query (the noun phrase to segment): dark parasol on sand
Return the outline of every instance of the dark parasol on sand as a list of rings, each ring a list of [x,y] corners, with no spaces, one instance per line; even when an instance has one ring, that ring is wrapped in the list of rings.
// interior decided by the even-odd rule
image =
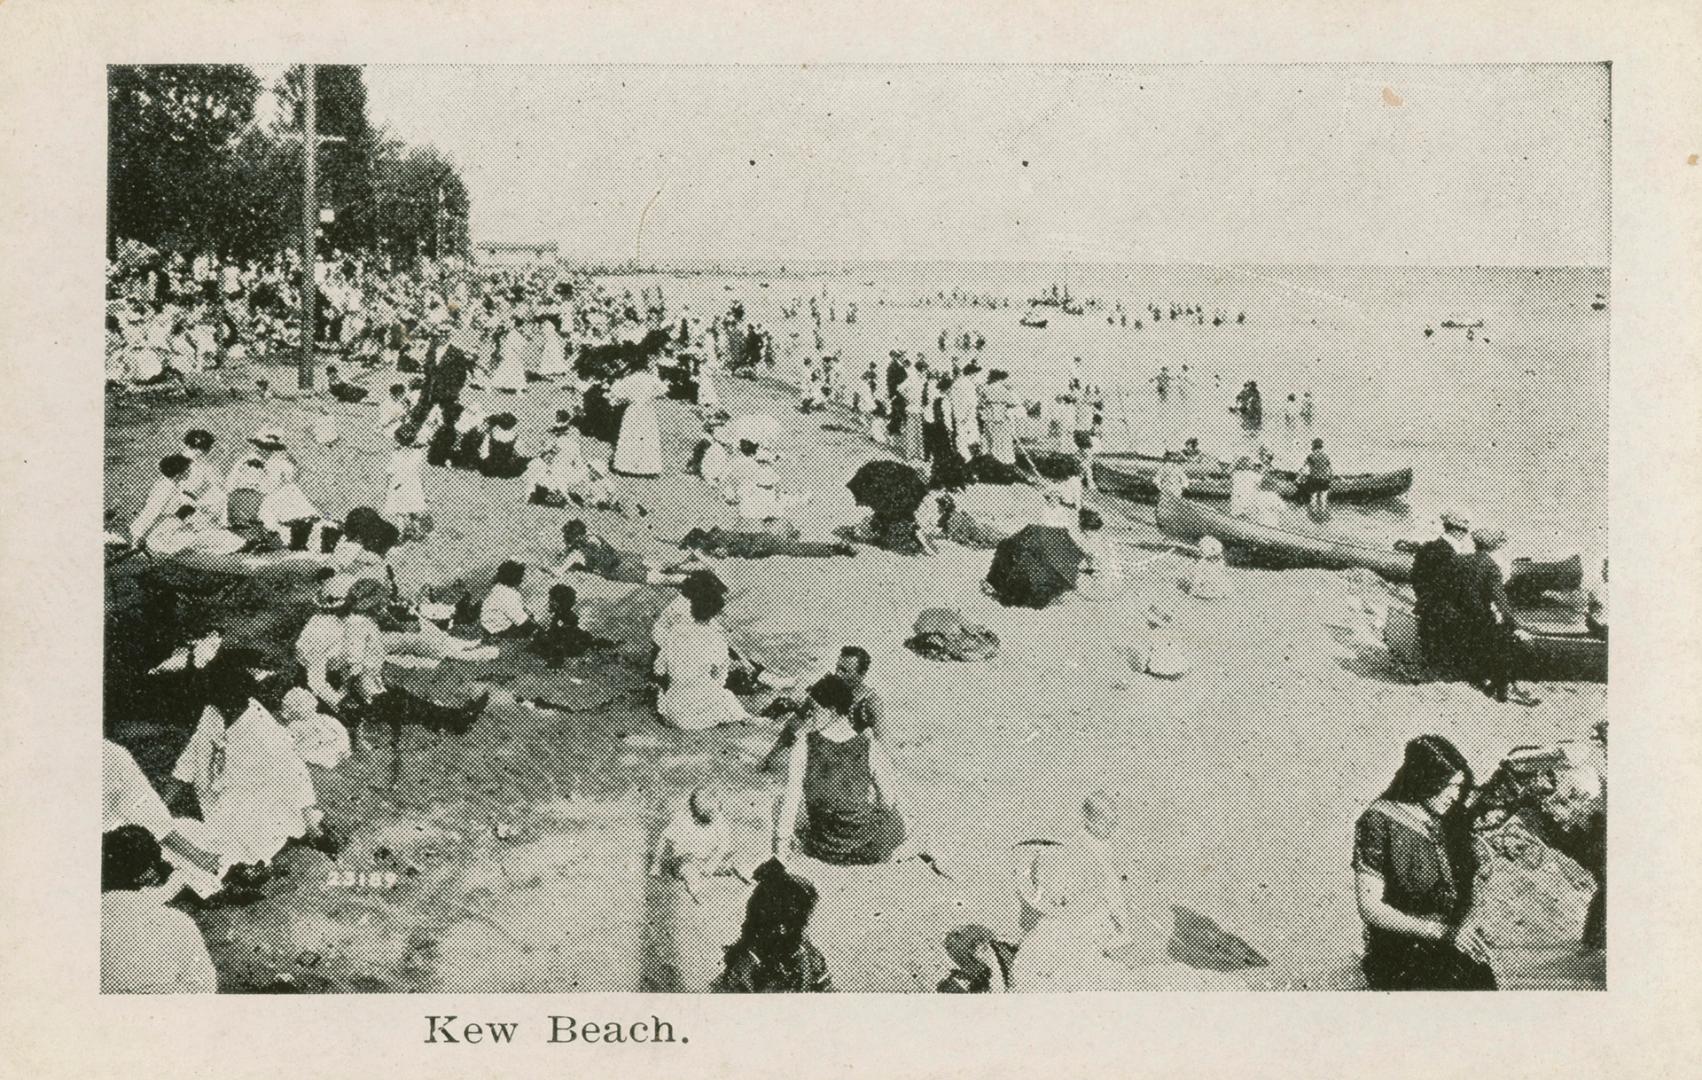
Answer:
[[[1043,608],[1059,594],[1075,589],[1081,565],[1086,557],[1065,528],[1031,524],[997,545],[986,581],[994,597],[1003,605]]]
[[[901,462],[890,460],[874,460],[863,465],[847,484],[857,504],[869,508],[877,517],[892,517],[913,518],[929,491],[927,483],[913,467]]]

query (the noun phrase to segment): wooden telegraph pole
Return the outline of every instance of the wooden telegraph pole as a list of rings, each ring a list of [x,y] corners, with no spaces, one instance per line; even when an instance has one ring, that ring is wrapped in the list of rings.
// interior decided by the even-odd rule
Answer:
[[[302,150],[304,184],[301,245],[300,330],[300,349],[298,363],[298,385],[301,390],[312,391],[315,382],[316,294],[316,232],[318,225],[316,182],[317,165],[316,102],[316,69],[314,64],[303,64],[304,101]]]

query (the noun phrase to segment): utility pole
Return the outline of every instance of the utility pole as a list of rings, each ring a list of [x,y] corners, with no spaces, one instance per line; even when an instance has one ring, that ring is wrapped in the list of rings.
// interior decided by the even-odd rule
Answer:
[[[304,184],[301,247],[302,260],[300,298],[300,350],[298,362],[298,387],[307,392],[314,388],[315,374],[316,302],[316,231],[318,227],[316,184],[318,141],[316,131],[316,69],[314,64],[303,64],[304,101],[302,150]]]

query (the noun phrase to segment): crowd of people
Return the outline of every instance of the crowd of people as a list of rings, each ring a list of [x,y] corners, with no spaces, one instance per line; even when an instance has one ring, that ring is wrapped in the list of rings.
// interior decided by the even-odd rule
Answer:
[[[907,510],[835,538],[805,539],[795,518],[815,497],[780,475],[783,425],[769,414],[728,414],[716,380],[773,367],[773,339],[735,303],[715,319],[673,312],[661,289],[619,295],[555,266],[496,272],[449,261],[403,271],[335,254],[315,268],[322,299],[313,335],[328,366],[327,396],[377,405],[376,435],[388,454],[381,499],[335,512],[308,494],[320,487],[277,425],[260,425],[229,460],[210,431],[193,427],[157,465],[158,477],[127,529],[109,534],[114,561],[136,555],[243,559],[298,552],[317,564],[315,609],[293,638],[285,671],[211,634],[187,643],[145,677],[191,705],[195,728],[171,776],[193,794],[199,817],[175,816],[123,746],[106,743],[103,890],[104,987],[115,990],[213,990],[216,981],[191,923],[159,908],[175,896],[237,898],[257,891],[287,845],[336,845],[320,811],[311,767],[335,770],[389,738],[393,762],[404,725],[463,733],[483,717],[489,694],[445,704],[406,692],[386,675],[400,658],[474,665],[530,654],[547,670],[628,644],[582,627],[575,584],[584,575],[674,594],[650,627],[648,671],[657,722],[683,732],[752,725],[777,734],[762,767],[778,781],[768,859],[747,877],[716,790],[694,789],[657,843],[649,868],[696,900],[726,881],[751,887],[744,924],[713,989],[745,992],[831,989],[829,963],[806,933],[820,893],[784,863],[793,854],[848,867],[915,859],[939,870],[894,746],[866,647],[845,645],[834,670],[812,680],[779,675],[735,645],[722,619],[731,600],[721,559],[849,556],[861,542],[924,555],[942,541],[995,549],[1010,535],[962,511],[949,493],[977,479],[1044,483],[1023,455],[1017,420],[1027,411],[1004,370],[981,364],[982,339],[942,334],[939,358],[897,350],[853,378],[831,354],[805,363],[799,409],[837,408],[861,418],[861,431],[917,468],[939,499],[927,529]],[[293,254],[254,264],[124,250],[109,270],[115,383],[144,386],[265,354],[299,339]],[[1108,841],[1117,828],[1117,798],[1099,791],[1083,801],[1081,836],[1039,852],[1020,872],[1021,935],[1009,943],[978,924],[953,931],[944,948],[957,966],[940,989],[959,992],[1076,987],[1140,952]],[[1441,816],[1455,779],[1440,748],[1362,820],[1354,865],[1374,946],[1365,961],[1374,985],[1424,984],[1417,967],[1466,984],[1482,972],[1408,941],[1430,939],[1450,900],[1432,880],[1396,884],[1418,858],[1407,853],[1414,800]],[[399,587],[391,553],[435,541],[428,469],[460,469],[515,489],[515,503],[565,510],[558,564],[539,568],[505,552],[482,591],[461,576]],[[1497,649],[1517,633],[1494,560],[1496,537],[1479,533],[1477,555],[1463,551],[1458,514],[1445,538],[1427,546],[1414,576],[1428,650],[1468,658],[1479,683],[1501,699],[1520,696]],[[1105,419],[1103,390],[1083,380],[1079,359],[1052,425],[1055,444],[1087,463],[1079,475],[1048,483],[1040,525],[1065,530],[1083,557],[1083,592],[1115,593],[1126,569],[1085,500]],[[714,513],[671,560],[620,549],[587,524],[602,513],[646,517],[651,479],[681,468],[664,451],[658,404],[672,398],[695,410],[703,436],[686,466]],[[1231,594],[1220,548],[1207,541],[1187,589],[1204,600]],[[497,395],[550,394],[555,422],[531,433]],[[1304,471],[1315,510],[1326,506],[1331,466],[1318,439]],[[529,573],[547,574],[547,602],[536,607],[525,598]],[[1160,374],[1160,396],[1187,386],[1188,372]],[[342,436],[327,413],[313,436],[327,446]],[[1194,440],[1175,464],[1201,459]]]

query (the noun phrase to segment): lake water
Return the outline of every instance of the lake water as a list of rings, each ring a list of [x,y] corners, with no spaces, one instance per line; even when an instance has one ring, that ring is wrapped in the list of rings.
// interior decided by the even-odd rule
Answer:
[[[1077,356],[1087,380],[1106,388],[1106,449],[1161,450],[1196,435],[1208,452],[1232,458],[1263,442],[1287,468],[1299,465],[1313,436],[1323,437],[1338,473],[1412,466],[1415,485],[1405,501],[1362,510],[1337,506],[1335,528],[1363,534],[1412,535],[1444,507],[1460,506],[1510,531],[1514,553],[1606,553],[1609,317],[1591,305],[1609,286],[1602,268],[1374,268],[885,264],[823,268],[805,277],[630,277],[609,282],[615,288],[663,287],[673,309],[685,304],[693,316],[717,315],[735,298],[775,335],[781,376],[793,375],[814,344],[810,315],[783,319],[780,306],[813,296],[842,318],[822,324],[826,347],[858,372],[896,347],[939,358],[939,332],[985,336],[985,365],[1006,368],[1024,393],[1039,400],[1062,391]],[[1017,325],[1029,299],[1055,284],[1099,304],[1077,317],[1042,308],[1051,321],[1043,330]],[[1227,410],[1242,382],[1257,380],[1266,406],[1264,429],[1250,437]],[[1008,309],[941,304],[938,294],[955,290],[1011,298]],[[1149,380],[1164,366],[1177,374],[1186,364],[1191,385],[1161,402]],[[1313,427],[1285,422],[1286,397],[1312,392],[1317,413]],[[1171,305],[1203,307],[1207,325],[1167,315]],[[1106,323],[1120,301],[1130,325]],[[1472,333],[1440,326],[1445,321],[1483,325]],[[859,321],[847,327],[842,314],[854,302]],[[1147,305],[1162,308],[1166,317],[1154,324]]]

